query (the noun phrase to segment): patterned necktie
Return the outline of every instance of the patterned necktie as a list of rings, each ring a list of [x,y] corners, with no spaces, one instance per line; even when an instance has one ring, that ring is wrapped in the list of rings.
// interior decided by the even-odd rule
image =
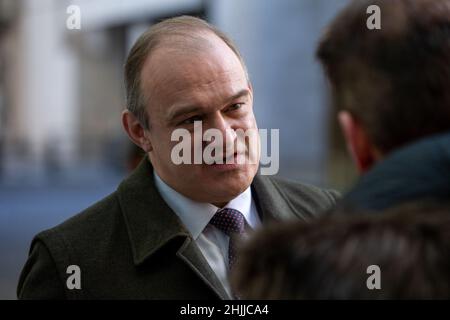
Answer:
[[[245,232],[245,219],[243,215],[240,211],[233,209],[228,208],[224,208],[217,211],[211,220],[210,223],[230,237],[228,255],[228,266],[230,271],[236,260],[236,243],[237,237],[242,236]]]

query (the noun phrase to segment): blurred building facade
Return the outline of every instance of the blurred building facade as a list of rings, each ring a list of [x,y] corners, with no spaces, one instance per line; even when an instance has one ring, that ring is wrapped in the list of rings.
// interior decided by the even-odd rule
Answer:
[[[0,154],[1,176],[2,181],[37,182],[45,181],[50,176],[61,176],[65,179],[96,179],[122,169],[128,143],[120,124],[120,114],[124,107],[123,66],[126,54],[137,37],[153,23],[165,17],[186,14],[201,16],[221,28],[234,39],[246,60],[255,93],[255,112],[260,128],[280,128],[280,175],[321,185],[345,185],[352,175],[341,142],[334,137],[339,134],[332,121],[333,115],[328,105],[324,79],[319,65],[315,60],[314,51],[323,27],[347,0],[286,0],[280,1],[262,0],[164,0],[79,0],[75,1],[47,0],[0,0],[2,16],[0,110]],[[66,26],[68,5],[76,5],[80,8],[81,30],[69,30]]]
[[[127,142],[121,128],[120,115],[124,107],[123,66],[127,51],[141,32],[161,17],[173,14],[198,14],[202,9],[201,1],[92,1],[28,0],[18,1],[2,0],[3,6],[11,7],[9,16],[5,18],[5,35],[2,39],[3,58],[8,68],[3,74],[8,81],[2,94],[9,103],[2,103],[2,148],[0,160],[3,180],[24,183],[41,183],[51,176],[61,176],[68,180],[102,178],[102,171],[106,174],[123,169],[123,164]],[[70,15],[67,10],[70,4],[80,7],[81,30],[66,28],[66,22]]]

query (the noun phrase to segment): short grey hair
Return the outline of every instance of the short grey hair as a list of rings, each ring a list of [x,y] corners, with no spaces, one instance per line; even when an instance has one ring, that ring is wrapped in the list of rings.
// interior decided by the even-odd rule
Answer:
[[[193,38],[193,35],[203,32],[211,32],[220,38],[236,54],[242,65],[248,82],[249,80],[248,71],[241,55],[234,43],[229,37],[212,25],[202,19],[190,16],[181,16],[164,20],[152,26],[138,38],[128,55],[125,66],[126,105],[128,110],[136,116],[145,129],[149,129],[150,125],[146,107],[149,99],[143,94],[141,86],[141,71],[143,66],[149,55],[159,47],[162,41],[170,37],[176,36],[184,38]]]

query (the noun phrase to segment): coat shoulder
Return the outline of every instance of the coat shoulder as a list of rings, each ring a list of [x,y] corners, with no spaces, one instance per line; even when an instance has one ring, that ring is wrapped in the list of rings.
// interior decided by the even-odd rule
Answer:
[[[340,197],[340,195],[338,191],[331,189],[320,188],[312,185],[278,177],[266,177],[266,184],[270,184],[274,190],[276,190],[286,202],[290,204],[291,207],[296,208],[309,216],[316,216],[320,213],[325,212],[335,206]]]
[[[120,217],[120,208],[115,192],[59,225],[41,232],[34,237],[31,244],[28,259],[20,275],[17,291],[18,299],[55,299],[80,298],[78,290],[68,290],[64,287],[67,276],[67,267],[74,265],[89,265],[92,270],[96,269],[105,267],[99,262],[108,260],[101,259],[108,245],[108,241],[117,228],[117,221]]]
[[[107,266],[107,262],[115,255],[111,251],[111,245],[115,244],[115,250],[121,254],[127,254],[129,250],[129,246],[128,242],[123,240],[128,238],[127,233],[116,192],[114,192],[91,206],[60,224],[52,228],[43,231],[36,235],[31,243],[30,254],[35,245],[39,244],[47,249],[49,256],[53,258],[53,262],[60,274],[65,275],[67,266],[72,265],[84,266],[85,269],[100,271]]]
[[[44,242],[50,242],[54,241],[74,244],[82,242],[88,243],[97,239],[102,239],[107,232],[111,232],[118,220],[122,219],[119,203],[116,192],[114,192],[96,203],[58,225],[52,228],[46,230],[36,235],[36,238]]]

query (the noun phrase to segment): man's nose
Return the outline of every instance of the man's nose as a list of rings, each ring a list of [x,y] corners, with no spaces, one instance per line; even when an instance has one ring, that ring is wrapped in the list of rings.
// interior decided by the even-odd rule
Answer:
[[[225,148],[224,151],[227,149],[226,146],[231,144],[235,142],[236,137],[236,133],[233,127],[231,122],[225,117],[221,114],[218,114],[218,115],[214,117],[210,123],[210,124],[209,128],[213,128],[219,130],[222,136],[223,146]]]

